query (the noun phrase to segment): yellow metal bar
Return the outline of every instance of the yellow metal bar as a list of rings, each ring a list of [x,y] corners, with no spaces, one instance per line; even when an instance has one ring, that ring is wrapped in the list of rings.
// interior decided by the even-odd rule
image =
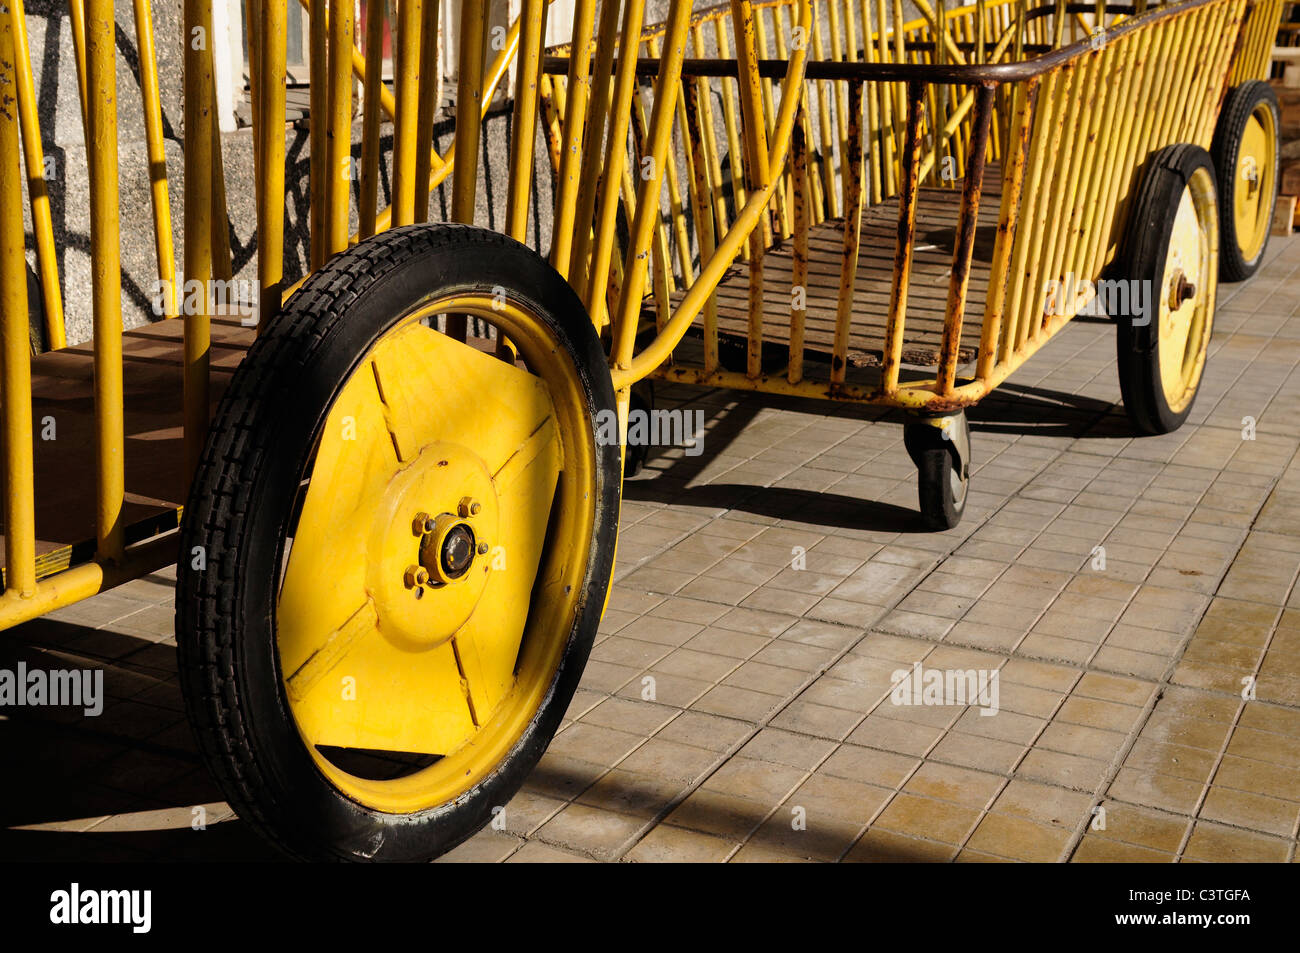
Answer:
[[[350,189],[352,181],[351,140],[352,77],[351,54],[354,44],[354,0],[333,0],[328,26],[328,62],[329,84],[328,107],[328,172],[326,188],[327,216],[326,254],[332,256],[348,248]]]
[[[641,177],[624,266],[624,283],[613,325],[612,361],[616,367],[627,367],[632,360],[643,291],[646,279],[645,252],[650,242],[654,224],[660,213],[658,198],[666,165],[663,160],[669,149],[676,102],[675,91],[680,79],[685,50],[685,41],[691,10],[690,0],[671,0],[667,22],[667,36],[654,88],[654,101],[648,125],[647,148],[651,160],[650,175]],[[627,386],[616,383],[616,390],[625,391]],[[662,331],[656,341],[664,340]]]
[[[416,151],[421,145],[417,139],[418,114],[421,0],[399,0],[397,11],[398,25],[394,52],[395,100],[391,222],[395,227],[414,223],[416,164]]]
[[[978,88],[969,165],[964,180],[950,280],[936,389],[941,394],[950,396],[953,392],[976,233],[994,99],[994,86],[986,85]]]
[[[359,189],[359,238],[364,239],[377,233],[376,219],[378,198],[379,161],[380,146],[379,137],[381,117],[383,110],[380,100],[381,69],[367,69],[363,82],[362,150]],[[386,0],[367,3],[365,34],[365,59],[368,64],[379,64],[382,59],[382,40],[387,4]]]
[[[706,78],[698,78],[700,119],[704,131],[703,150],[709,178],[710,197],[716,228],[725,230],[727,223],[726,201],[721,184],[722,180],[721,163],[717,139],[717,128],[714,121],[710,81]],[[707,56],[702,29],[697,23],[692,29],[692,43],[694,55],[701,58]]]
[[[6,563],[6,598],[30,599],[36,588],[34,481],[31,388],[31,364],[28,320],[27,279],[24,239],[18,116],[10,103],[0,106],[0,373],[0,412],[3,416],[3,468]],[[10,17],[0,17],[0,90],[13,89],[17,64],[13,23]]]
[[[632,358],[636,330],[625,321],[638,309],[645,273],[629,268],[629,283],[620,304],[620,319],[616,323],[616,348],[613,353],[612,375],[616,391],[624,391],[636,381],[648,376],[667,359],[703,307],[705,302],[765,214],[781,170],[787,158],[807,62],[806,47],[793,51],[782,87],[781,106],[770,142],[770,162],[764,177],[767,184],[762,190],[751,194],[726,234],[720,238],[714,254],[694,285],[689,289],[664,329],[641,353]],[[627,255],[639,257],[643,255],[646,239],[635,222]],[[638,202],[638,222],[644,212],[645,220],[642,227],[648,232],[655,211],[641,198]],[[807,27],[811,20],[810,0],[799,0],[799,23]],[[651,186],[643,181],[643,191]]]
[[[244,39],[247,50],[248,72],[248,84],[250,91],[250,111],[253,130],[261,129],[260,113],[261,104],[259,95],[262,51],[262,37],[260,31],[262,0],[244,0]],[[260,207],[263,184],[261,143],[254,132],[252,145],[255,195],[256,207]],[[137,2],[137,30],[140,21]],[[235,81],[237,86],[238,73],[236,69]],[[279,2],[279,0],[268,0],[268,2]]]
[[[830,378],[833,383],[842,383],[845,379],[849,338],[859,251],[863,198],[863,160],[861,140],[862,103],[862,83],[854,81],[849,84],[848,99],[849,122],[843,181],[845,210],[842,243],[840,276]]]
[[[89,0],[87,7],[87,83],[91,96],[89,107],[91,146],[88,153],[91,212],[91,275],[93,307],[97,490],[96,495],[97,555],[107,560],[121,559],[123,548],[124,463],[123,458],[124,434],[121,295],[114,9],[112,0]],[[211,129],[206,120],[198,125]]]
[[[602,175],[606,186],[599,195],[594,242],[586,285],[586,307],[598,330],[606,324],[606,300],[602,292],[607,282],[615,243],[619,191],[610,185],[619,181],[627,161],[628,131],[636,63],[635,56],[620,56],[609,106],[609,120]],[[641,32],[645,0],[626,0],[623,10],[623,20],[620,35],[629,42]],[[675,56],[684,58],[688,28],[684,24],[679,32],[670,32],[665,43],[676,47]],[[671,94],[675,104],[679,99],[680,91],[675,83]],[[656,155],[655,163],[662,160]]]
[[[708,91],[706,85],[701,95],[702,79],[694,78],[685,82],[685,106],[688,140],[699,158],[692,166],[693,179],[691,193],[701,267],[706,266],[715,249],[715,223],[709,201],[710,191],[710,172],[702,154],[704,133],[701,124],[701,99],[707,101]],[[704,364],[709,370],[717,366],[718,354],[716,295],[710,295],[704,310]],[[718,222],[719,229],[725,227]]]
[[[210,343],[209,291],[212,277],[212,201],[210,176],[213,165],[213,123],[206,118],[214,112],[214,78],[210,44],[188,44],[184,48],[185,115],[184,198],[184,271],[186,282],[197,281],[202,291],[199,309],[185,308],[184,320],[184,448],[187,473],[196,470],[208,426]],[[205,0],[184,0],[184,36],[193,36],[197,28],[203,36],[211,36],[211,5]],[[113,315],[118,334],[121,330],[120,315]],[[119,391],[117,406],[120,414],[121,407]],[[109,5],[111,0],[94,0]],[[111,251],[116,262],[116,246]]]
[[[905,318],[912,265],[918,193],[924,88],[918,82],[907,83],[907,106],[902,176],[898,199],[899,208],[895,257],[882,365],[881,392],[892,397],[898,391]]]
[[[803,376],[805,322],[807,310],[807,283],[809,244],[808,190],[810,178],[807,165],[807,126],[801,114],[792,133],[791,154],[794,181],[793,202],[794,233],[793,238],[790,342],[787,378],[790,383],[798,383]],[[705,363],[706,372],[713,370]]]
[[[309,184],[310,206],[309,224],[310,232],[310,265],[313,272],[324,265],[327,255],[327,226],[326,211],[329,151],[328,140],[329,89],[328,74],[328,41],[325,2],[321,0],[320,5],[309,11],[309,145],[310,155]],[[403,0],[403,3],[418,3],[418,0]]]
[[[550,260],[553,267],[563,276],[570,277],[570,255],[573,245],[576,206],[582,157],[581,146],[591,85],[589,48],[594,20],[595,0],[576,0],[570,60],[565,90],[566,104],[559,170],[557,176]]]
[[[569,279],[577,294],[585,303],[588,299],[589,257],[593,240],[592,232],[603,174],[602,138],[610,112],[611,80],[619,21],[619,2],[602,4],[596,46],[595,65],[590,93],[583,141],[581,170],[577,192]]]
[[[1040,81],[1036,77],[1013,89],[1014,108],[1008,140],[1009,155],[1003,158],[1011,163],[1004,171],[1002,202],[999,214],[998,235],[990,268],[990,279],[978,357],[977,378],[983,380],[989,377],[996,362],[1009,285],[1011,253],[1017,246],[1017,231],[1027,156],[1030,148],[1030,135],[1034,119],[1034,106]]]
[[[65,324],[51,214],[44,172],[44,159],[26,29],[23,0],[8,0],[15,53],[14,86],[17,96],[34,238],[36,243],[47,339],[50,349],[58,349],[66,346]]]
[[[19,590],[6,568],[6,579],[10,589],[0,597],[0,630],[37,618],[56,609],[72,604],[113,587],[156,571],[176,562],[178,541],[177,532],[173,531],[167,535],[128,548],[120,563],[98,561],[80,565],[34,583],[31,589],[25,592]]]
[[[257,38],[260,48],[259,83],[253,94],[260,98],[259,126],[253,130],[261,145],[263,183],[259,201],[258,226],[259,230],[258,257],[260,291],[258,306],[258,333],[280,310],[282,301],[285,199],[285,137],[286,13],[285,4],[276,0],[261,0],[260,11],[262,30]]]
[[[139,60],[139,70],[150,175],[155,247],[159,279],[162,283],[164,317],[171,318],[177,315],[174,282],[175,264],[166,160],[154,43],[152,16],[149,0],[134,0],[134,12]]]
[[[437,37],[440,3],[436,0],[424,0],[420,42],[419,77],[419,92],[416,127],[416,156],[414,204],[413,215],[416,222],[428,221],[434,151],[432,147],[434,114],[439,104],[435,95],[438,83],[440,66],[437,61]]]
[[[521,242],[526,238],[528,206],[532,183],[538,107],[538,85],[543,37],[543,24],[546,8],[546,0],[524,0],[519,57],[516,66],[516,85],[514,98],[506,232]]]
[[[757,59],[753,8],[749,0],[729,0],[736,39],[742,121],[746,132],[745,146],[747,189],[751,194],[769,192],[768,147]],[[763,313],[763,260],[765,249],[770,243],[770,217],[765,209],[762,220],[762,228],[749,234],[748,330],[747,339],[747,375],[757,378],[761,372],[762,321]]]
[[[228,207],[226,198],[222,144],[217,113],[215,107],[210,113],[210,123],[212,127],[212,141],[211,192],[213,208],[211,217],[213,274],[214,278],[228,281],[233,278],[233,258],[230,244]]]
[[[79,95],[84,137],[89,148],[89,127],[87,83],[85,0],[69,0],[69,23],[72,36],[77,73]]]
[[[741,140],[739,136],[736,109],[738,98],[736,82],[728,76],[721,80],[725,132],[730,160],[731,189],[734,208],[739,209],[745,205],[747,194],[744,182]],[[715,38],[720,59],[730,59],[731,53],[726,31],[729,20],[720,17],[715,20]],[[829,149],[829,132],[822,147]],[[811,28],[817,37],[815,22]],[[744,254],[748,257],[747,249]]]

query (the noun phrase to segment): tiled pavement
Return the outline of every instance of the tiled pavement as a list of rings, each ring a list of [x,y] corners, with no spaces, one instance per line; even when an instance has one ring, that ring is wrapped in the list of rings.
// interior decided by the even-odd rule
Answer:
[[[1249,285],[1221,287],[1212,356],[1190,423],[1168,437],[1133,439],[1119,405],[1111,326],[1077,320],[973,413],[974,477],[966,518],[957,531],[928,535],[916,526],[914,474],[896,418],[866,409],[700,390],[660,391],[660,403],[705,410],[709,422],[704,455],[665,452],[626,488],[616,585],[587,671],[566,723],[523,791],[504,809],[504,830],[484,829],[446,860],[1075,860],[1296,860],[1300,801],[1300,382],[1300,237],[1272,243],[1269,262]],[[170,582],[162,573],[24,626],[0,639],[0,664],[105,665],[110,703],[99,719],[11,713],[0,725],[6,760],[17,769],[4,786],[5,856],[222,859],[268,854],[221,803],[194,755],[175,682]],[[984,718],[976,707],[893,705],[890,675],[919,662],[926,670],[997,670],[999,714]],[[203,805],[208,830],[194,834],[195,805]]]

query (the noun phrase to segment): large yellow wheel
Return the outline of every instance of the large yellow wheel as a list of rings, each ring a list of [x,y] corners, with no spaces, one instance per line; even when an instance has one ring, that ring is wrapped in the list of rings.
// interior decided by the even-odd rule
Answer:
[[[1211,150],[1217,175],[1221,214],[1221,278],[1226,281],[1240,281],[1252,275],[1262,262],[1270,231],[1279,185],[1280,150],[1279,145],[1280,112],[1276,95],[1268,82],[1253,81],[1231,89],[1224,100]]]
[[[1131,303],[1130,313],[1114,316],[1118,323],[1117,358],[1124,408],[1137,431],[1151,435],[1176,430],[1189,415],[1204,371],[1212,329],[1219,270],[1219,222],[1213,164],[1207,151],[1192,145],[1175,145],[1153,156],[1132,214],[1124,279],[1130,286],[1120,298]]]
[[[425,860],[461,842],[503,808],[541,755],[569,704],[594,636],[612,567],[619,489],[619,447],[598,441],[599,424],[616,411],[608,369],[593,327],[569,286],[532,251],[496,233],[455,226],[418,226],[390,231],[339,256],[308,281],[255,344],[222,400],[185,515],[177,624],[187,703],[206,761],[239,814],[295,857]]]

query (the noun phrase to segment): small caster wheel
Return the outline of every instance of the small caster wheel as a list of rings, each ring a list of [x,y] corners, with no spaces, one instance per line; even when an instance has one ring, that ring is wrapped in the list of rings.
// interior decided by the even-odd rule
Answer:
[[[970,438],[968,422],[963,411],[948,415],[917,416],[907,422],[904,428],[904,442],[909,455],[918,468],[918,499],[921,516],[927,528],[934,531],[943,531],[957,526],[963,515],[968,489],[970,465]]]

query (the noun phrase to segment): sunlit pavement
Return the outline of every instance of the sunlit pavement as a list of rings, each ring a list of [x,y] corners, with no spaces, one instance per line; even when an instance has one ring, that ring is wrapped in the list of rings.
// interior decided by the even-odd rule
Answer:
[[[946,534],[923,533],[916,517],[915,482],[898,418],[874,410],[701,389],[659,389],[657,405],[705,412],[703,454],[658,450],[641,476],[626,485],[615,587],[590,663],[564,726],[525,788],[488,827],[444,859],[493,861],[658,860],[1295,860],[1300,804],[1300,446],[1300,238],[1272,241],[1268,263],[1248,285],[1222,286],[1209,366],[1189,423],[1168,437],[1133,439],[1119,403],[1111,324],[1079,319],[972,413],[974,475],[964,523]],[[67,709],[2,709],[6,765],[0,854],[7,858],[213,860],[274,856],[225,806],[196,756],[177,686],[170,572],[132,583],[0,636],[0,667],[103,668],[108,699],[98,718]],[[898,672],[971,672],[987,689],[972,705],[901,704],[891,688]]]

